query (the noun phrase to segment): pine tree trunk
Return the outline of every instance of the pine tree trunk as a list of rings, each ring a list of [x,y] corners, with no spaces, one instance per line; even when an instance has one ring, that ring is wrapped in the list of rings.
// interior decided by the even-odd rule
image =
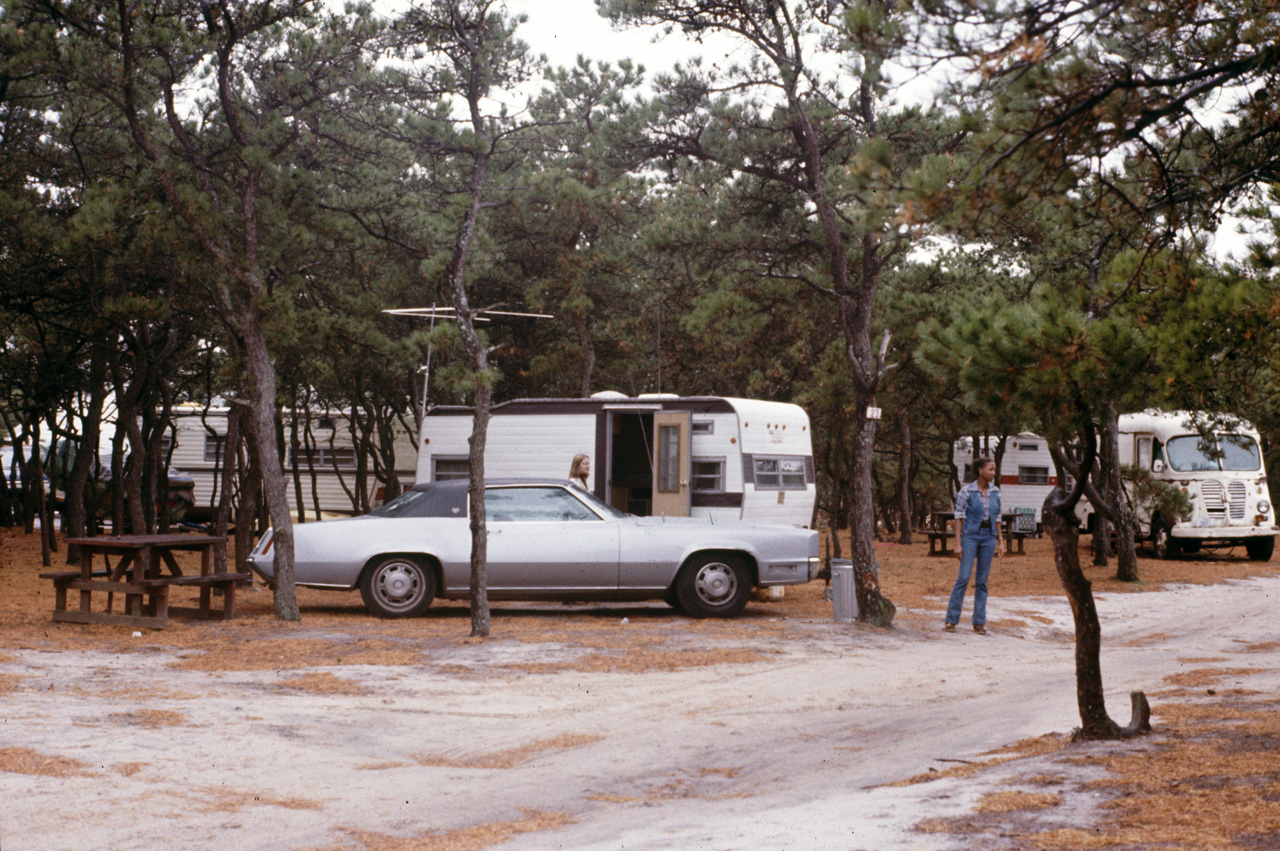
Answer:
[[[470,481],[469,493],[472,510],[470,521],[470,529],[472,536],[472,548],[470,564],[470,594],[471,636],[476,637],[487,637],[491,630],[491,617],[487,593],[487,535],[484,480],[484,454],[487,441],[487,428],[490,414],[491,392],[486,382],[482,383],[475,392],[472,435],[469,439],[470,451],[469,461]]]
[[[274,577],[274,610],[277,618],[288,621],[300,620],[294,576],[294,544],[291,513],[288,503],[285,479],[277,446],[275,402],[277,392],[275,370],[271,361],[260,317],[253,316],[240,323],[244,349],[243,356],[251,384],[249,425],[253,438],[253,446],[261,476],[268,512],[273,529]]]
[[[900,544],[909,544],[913,543],[912,528],[911,474],[912,440],[910,424],[904,412],[899,421],[901,450],[899,469],[900,504],[900,534],[898,540]]]
[[[1128,737],[1149,729],[1149,709],[1141,692],[1133,693],[1134,717],[1129,727],[1122,728],[1108,716],[1106,709],[1100,663],[1101,633],[1100,624],[1090,583],[1080,566],[1077,528],[1056,508],[1055,497],[1062,492],[1055,490],[1046,501],[1042,509],[1043,523],[1053,543],[1056,568],[1070,604],[1075,625],[1076,690],[1081,726],[1075,736],[1085,739],[1104,739]]]
[[[1101,455],[1105,486],[1104,497],[1112,507],[1115,518],[1113,526],[1115,534],[1117,563],[1116,578],[1121,581],[1135,582],[1139,581],[1135,540],[1136,519],[1130,511],[1123,491],[1119,455],[1119,434],[1118,415],[1113,401],[1108,403],[1099,432],[1102,451]]]

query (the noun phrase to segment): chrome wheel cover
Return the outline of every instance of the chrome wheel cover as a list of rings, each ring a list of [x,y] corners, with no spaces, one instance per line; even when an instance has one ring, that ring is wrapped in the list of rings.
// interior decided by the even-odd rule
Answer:
[[[736,572],[728,565],[721,562],[714,562],[701,566],[695,578],[694,586],[699,599],[709,605],[716,606],[721,605],[734,597],[738,587],[738,578]]]
[[[396,561],[381,566],[373,576],[372,591],[379,602],[389,610],[403,611],[413,608],[422,600],[426,586],[421,568],[417,565],[409,562]]]

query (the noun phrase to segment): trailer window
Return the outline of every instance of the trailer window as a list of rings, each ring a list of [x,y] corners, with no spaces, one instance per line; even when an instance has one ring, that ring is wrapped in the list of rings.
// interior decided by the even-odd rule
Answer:
[[[356,465],[356,451],[354,447],[346,446],[332,446],[321,445],[312,448],[310,452],[310,462],[317,468],[330,468],[334,467],[355,469]],[[290,447],[290,462],[301,466],[306,466],[308,462],[308,450],[303,447]]]
[[[1192,435],[1172,438],[1166,446],[1169,467],[1178,472],[1227,471],[1255,471],[1261,469],[1261,455],[1256,441],[1248,435],[1230,434],[1219,434],[1214,444],[1208,444],[1199,436]]]
[[[757,490],[805,490],[806,482],[804,459],[796,457],[788,458],[764,458],[756,457],[754,461],[754,483]]]
[[[217,436],[206,434],[204,440],[203,461],[210,463],[214,463],[223,458],[225,451],[225,436],[221,435]]]
[[[1048,467],[1028,467],[1020,466],[1018,476],[1019,484],[1026,484],[1045,485],[1049,484],[1050,475]]]
[[[432,457],[432,481],[441,481],[465,479],[469,478],[469,458]]]
[[[723,493],[725,489],[725,460],[693,459],[692,464],[692,474],[691,485],[693,493]]]

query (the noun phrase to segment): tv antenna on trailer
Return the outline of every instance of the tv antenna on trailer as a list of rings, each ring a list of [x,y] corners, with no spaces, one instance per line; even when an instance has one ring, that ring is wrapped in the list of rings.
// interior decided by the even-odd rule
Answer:
[[[456,309],[451,307],[438,307],[434,305],[429,308],[417,308],[383,309],[383,314],[430,319],[431,323],[430,331],[434,331],[436,319],[449,320],[456,319]],[[526,312],[516,312],[482,309],[473,311],[473,322],[490,322],[489,316],[501,316],[525,318],[556,318],[552,315]],[[426,364],[421,370],[424,374],[424,387],[419,421],[421,429],[425,422],[433,345],[429,344]]]

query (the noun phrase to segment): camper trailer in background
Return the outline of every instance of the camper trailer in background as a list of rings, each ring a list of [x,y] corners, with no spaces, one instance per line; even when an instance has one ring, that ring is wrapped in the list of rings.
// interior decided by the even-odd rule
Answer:
[[[632,398],[616,392],[602,392],[585,399],[519,399],[493,406],[486,447],[485,472],[488,479],[525,476],[567,478],[575,454],[591,456],[590,489],[618,509],[641,516],[692,516],[770,524],[808,526],[812,523],[816,491],[809,419],[802,408],[792,404],[721,397],[682,397],[671,394],[645,394]],[[427,411],[419,443],[417,482],[467,477],[472,409],[453,405]]]
[[[1005,445],[1000,460],[998,485],[1002,495],[1002,507],[1005,513],[1017,514],[1032,510],[1037,529],[1041,527],[1043,502],[1059,483],[1047,440],[1030,432],[1004,437]],[[974,455],[972,438],[965,437],[955,442],[953,449],[953,464],[961,485],[974,481],[975,476],[973,466]],[[998,438],[990,438],[989,442],[979,448],[979,455],[997,456]]]
[[[308,516],[314,518],[316,511],[335,514],[356,514],[357,458],[346,414],[339,412],[312,412],[311,417],[315,442],[309,466],[305,450],[287,448],[283,460],[287,479],[287,494],[291,508],[297,513],[296,492],[292,479],[293,463],[297,463],[302,481],[303,503]],[[215,508],[223,470],[228,409],[179,406],[173,413],[174,442],[171,467],[189,473],[194,483],[194,507],[188,514],[204,518]],[[403,488],[413,485],[413,437],[408,431],[399,430],[395,440],[396,474]],[[370,473],[364,488],[370,505],[382,503],[382,484]],[[292,413],[283,412],[285,435],[290,434]]]
[[[1159,557],[1174,558],[1182,552],[1196,552],[1202,548],[1244,546],[1250,559],[1270,560],[1279,528],[1268,490],[1258,432],[1248,423],[1237,418],[1215,417],[1204,413],[1148,411],[1119,417],[1119,463],[1147,471],[1152,479],[1178,486],[1191,501],[1191,511],[1188,517],[1166,517],[1141,504],[1134,506],[1138,517],[1137,538],[1150,540]],[[1212,429],[1213,440],[1206,440],[1195,425],[1212,421],[1228,423]],[[1086,507],[1083,521],[1090,530],[1095,521]]]

